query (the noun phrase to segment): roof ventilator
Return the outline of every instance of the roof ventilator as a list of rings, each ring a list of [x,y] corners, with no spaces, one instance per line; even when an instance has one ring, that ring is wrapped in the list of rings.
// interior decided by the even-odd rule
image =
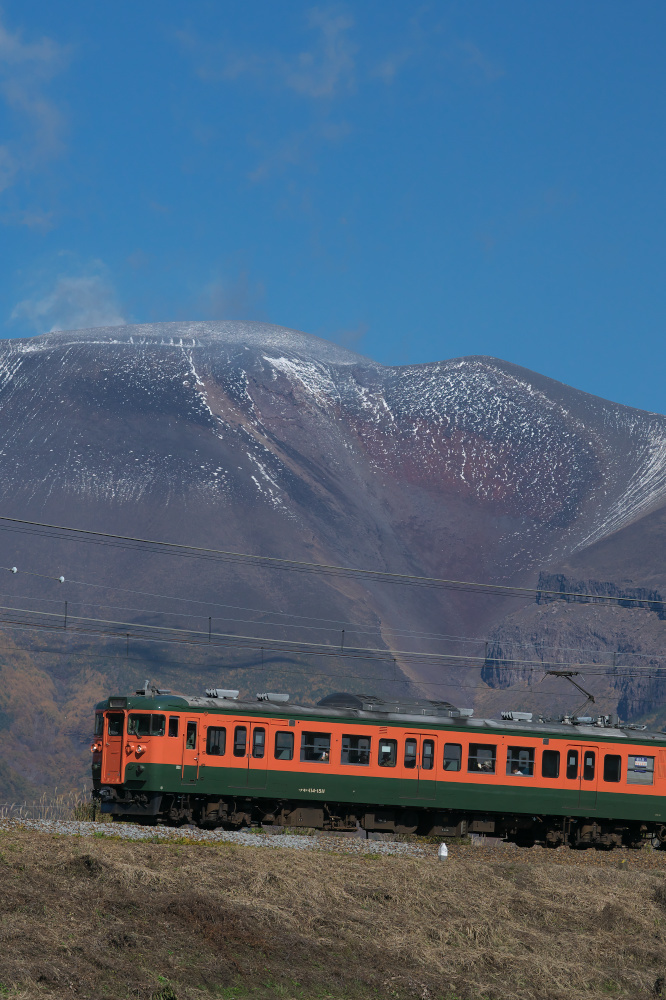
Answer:
[[[286,703],[289,701],[290,695],[287,693],[263,692],[256,695],[258,701],[263,702],[282,703]]]
[[[388,714],[402,714],[414,716],[418,715],[431,717],[435,716],[451,718],[472,718],[474,709],[459,708],[446,701],[419,700],[387,701],[375,695],[355,694],[344,692],[336,692],[321,699],[318,703],[318,707]]]
[[[516,711],[502,711],[501,716],[504,721],[527,722],[532,722],[533,713]]]
[[[210,698],[214,698],[232,700],[237,700],[239,695],[239,690],[230,689],[208,688],[206,690],[206,696]]]

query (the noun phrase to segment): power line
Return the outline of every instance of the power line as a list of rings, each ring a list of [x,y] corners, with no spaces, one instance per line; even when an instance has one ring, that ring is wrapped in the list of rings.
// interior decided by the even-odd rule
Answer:
[[[134,640],[185,645],[206,645],[224,648],[244,648],[259,649],[268,645],[275,651],[341,658],[363,659],[375,662],[394,661],[398,659],[416,664],[439,662],[443,665],[457,666],[468,665],[473,666],[486,665],[485,658],[455,654],[384,650],[374,647],[349,647],[343,651],[326,644],[302,642],[228,633],[212,633],[214,641],[210,641],[208,631],[149,625],[69,615],[68,634],[119,637],[130,637]],[[14,627],[61,633],[66,630],[59,623],[62,616],[53,612],[31,611],[0,605],[0,623]],[[560,660],[553,661],[513,659],[494,664],[494,668],[505,670],[519,668],[541,670],[551,667],[568,666]],[[586,663],[576,662],[574,666],[587,668],[589,673],[606,673],[624,669],[624,665],[609,667],[592,661]],[[6,616],[11,613],[37,616],[38,621],[17,620]],[[638,671],[635,676],[644,676],[644,670],[626,667]]]
[[[239,561],[271,566],[278,569],[336,574],[354,578],[408,585],[461,590],[472,593],[528,599],[535,595],[553,596],[557,598],[570,597],[598,602],[607,601],[666,606],[666,601],[662,600],[624,597],[523,587],[440,578],[318,563],[216,549],[205,547],[71,527],[0,516],[0,521],[23,526],[73,534],[88,542],[104,539],[136,545],[149,545],[178,554],[207,558],[218,557],[224,560]]]
[[[57,582],[153,597],[157,599],[199,604],[211,607],[245,610],[258,614],[295,618],[301,621],[331,621],[330,626],[313,626],[295,623],[248,620],[226,616],[220,616],[223,621],[255,625],[268,628],[297,628],[327,632],[333,631],[332,624],[355,625],[355,629],[347,629],[347,634],[362,634],[383,636],[389,634],[404,638],[420,639],[435,642],[489,643],[494,641],[481,638],[422,632],[406,629],[376,629],[362,628],[358,623],[344,622],[282,612],[216,603],[114,587],[110,585],[72,580],[22,570],[21,573]],[[69,600],[70,607],[111,608],[149,615],[177,615],[183,618],[203,618],[206,616],[155,608],[138,608],[130,606],[82,601],[76,603]],[[541,650],[552,649],[560,652],[595,653],[612,652],[593,647],[566,647],[560,645],[510,640],[511,648],[523,648],[538,645]],[[3,596],[16,600],[60,604],[60,600],[25,595],[3,594]],[[654,660],[666,659],[666,654],[632,652],[630,656]],[[489,657],[483,658],[488,665],[493,665],[496,661],[513,660],[505,656]],[[0,567],[13,573],[20,572],[14,567]]]

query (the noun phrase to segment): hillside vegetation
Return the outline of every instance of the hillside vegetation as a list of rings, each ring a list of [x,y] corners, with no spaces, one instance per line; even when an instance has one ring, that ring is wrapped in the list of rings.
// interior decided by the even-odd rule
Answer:
[[[132,998],[160,1000],[202,998],[412,998],[420,1000],[585,1000],[613,996],[638,1000],[666,993],[666,857],[655,852],[629,853],[628,871],[621,869],[617,854],[453,847],[449,861],[235,846],[122,842],[114,839],[55,836],[11,830],[0,833],[0,995],[21,998]]]

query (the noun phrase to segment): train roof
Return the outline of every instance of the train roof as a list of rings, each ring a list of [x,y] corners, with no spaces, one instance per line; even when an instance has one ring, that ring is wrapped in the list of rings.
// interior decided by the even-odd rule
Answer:
[[[121,696],[111,696],[95,705],[97,710],[119,709],[161,712],[193,710],[199,712],[208,712],[279,717],[287,719],[316,720],[334,719],[369,722],[380,725],[393,724],[421,726],[425,725],[474,732],[490,731],[528,735],[540,738],[551,736],[563,739],[590,740],[624,740],[666,743],[666,732],[651,732],[646,727],[622,723],[610,716],[586,717],[564,717],[559,720],[540,718],[534,722],[532,712],[502,712],[502,719],[474,718],[471,709],[460,709],[448,702],[419,700],[386,700],[370,695],[359,695],[340,692],[325,697],[315,706],[291,705],[288,695],[268,692],[257,695],[257,700],[239,699],[239,691],[208,689],[205,696],[182,696],[150,686],[147,681],[144,690]]]

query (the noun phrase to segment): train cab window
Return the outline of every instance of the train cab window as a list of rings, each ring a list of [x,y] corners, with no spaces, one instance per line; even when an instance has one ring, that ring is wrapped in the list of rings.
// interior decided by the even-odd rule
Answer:
[[[94,736],[99,737],[103,735],[104,717],[102,713],[96,713],[95,718],[94,732]]]
[[[470,744],[468,759],[468,772],[495,773],[496,757],[496,745],[478,744]]]
[[[606,754],[604,757],[604,761],[603,780],[606,782],[613,782],[618,783],[621,779],[621,756]]]
[[[422,748],[422,770],[432,770],[434,766],[434,740],[424,738]]]
[[[108,736],[122,736],[123,732],[124,715],[121,713],[111,713],[107,716],[108,722]]]
[[[168,736],[174,738],[178,738],[179,726],[179,721],[178,717],[170,717],[168,727]]]
[[[595,774],[595,763],[596,755],[594,751],[588,750],[583,751],[583,780],[589,781],[594,780]]]
[[[578,778],[578,763],[579,759],[578,750],[573,749],[567,751],[567,756],[566,775],[567,779],[574,780]]]
[[[234,736],[233,756],[238,757],[245,757],[246,753],[247,737],[247,730],[246,726],[236,726]]]
[[[405,742],[404,767],[408,769],[415,769],[417,762],[417,748],[418,744],[416,739],[408,738]]]
[[[263,758],[265,754],[265,729],[262,727],[258,727],[253,729],[252,738],[252,756],[255,758]]]
[[[534,748],[520,747],[507,747],[507,753],[506,774],[517,776],[533,776],[534,772]]]
[[[221,756],[225,754],[226,744],[226,728],[220,727],[209,727],[207,731],[206,753],[210,755]]]
[[[341,739],[342,744],[341,751],[341,764],[346,765],[368,766],[370,762],[371,738],[365,736],[343,735]]]
[[[628,759],[627,774],[627,783],[652,785],[654,777],[654,756],[641,756],[629,755]]]
[[[151,736],[163,736],[165,732],[165,715],[143,713],[129,715],[127,731],[128,735],[134,735],[142,737]]]
[[[541,773],[544,778],[558,778],[560,769],[560,755],[559,751],[551,750],[544,750],[542,754]]]
[[[275,759],[280,760],[292,760],[294,753],[294,733],[278,731],[275,736]]]
[[[378,753],[378,765],[384,767],[395,767],[397,763],[397,741],[392,739],[380,739]]]
[[[445,744],[444,749],[444,754],[443,765],[445,771],[461,771],[462,746],[458,744]]]
[[[197,723],[192,721],[187,723],[185,749],[192,750],[196,749]]]
[[[330,734],[325,733],[303,732],[301,739],[301,748],[300,757],[301,761],[307,762],[328,763],[330,759],[330,746],[331,738]]]

